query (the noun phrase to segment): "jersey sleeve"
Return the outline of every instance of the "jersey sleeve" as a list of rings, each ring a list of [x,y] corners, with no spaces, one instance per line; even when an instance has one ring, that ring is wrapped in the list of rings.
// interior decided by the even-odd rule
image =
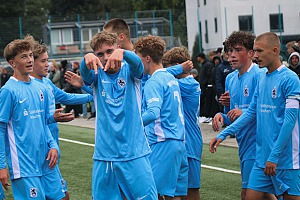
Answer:
[[[178,64],[179,65],[175,65],[167,68],[165,69],[174,76],[176,76],[184,72],[183,71],[182,65]]]
[[[56,103],[61,103],[67,105],[71,105],[82,104],[87,103],[93,101],[93,96],[89,94],[82,94],[68,93],[58,88],[53,84],[51,84],[52,87],[54,92],[55,100]]]
[[[126,50],[124,50],[124,60],[129,64],[130,68],[130,72],[132,76],[138,79],[141,79],[144,71],[144,67],[141,59],[134,53],[130,51]]]
[[[7,131],[7,124],[3,122],[0,122],[0,169],[5,169],[6,167],[5,148],[5,135]]]
[[[300,86],[299,80],[297,76],[290,76],[283,85],[283,91],[285,91],[285,95],[286,101],[284,119],[283,124],[280,130],[280,132],[276,141],[269,157],[268,161],[278,164],[278,159],[281,153],[286,146],[292,134],[293,128],[295,127],[296,121],[298,117],[299,107],[299,102],[297,98],[298,97],[299,98],[300,93],[299,84]]]
[[[159,117],[163,99],[163,90],[162,88],[157,82],[153,81],[150,80],[145,86],[144,92],[144,96],[146,101],[146,110],[143,114],[142,117],[144,125],[151,123]]]
[[[85,62],[85,59],[83,59],[80,65],[80,72],[83,80],[85,84],[90,85],[93,83],[95,75],[94,70],[89,70]]]

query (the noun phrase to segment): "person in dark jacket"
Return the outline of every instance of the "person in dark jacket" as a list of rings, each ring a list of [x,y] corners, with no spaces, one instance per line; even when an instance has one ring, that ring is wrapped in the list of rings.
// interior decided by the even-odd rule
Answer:
[[[202,93],[200,97],[200,116],[205,117],[209,117],[209,113],[206,113],[205,107],[209,105],[206,105],[206,91],[208,83],[208,77],[209,71],[213,68],[213,64],[207,59],[205,54],[201,52],[201,53],[198,54],[197,59],[200,63],[201,65],[199,75],[199,80],[200,86]]]

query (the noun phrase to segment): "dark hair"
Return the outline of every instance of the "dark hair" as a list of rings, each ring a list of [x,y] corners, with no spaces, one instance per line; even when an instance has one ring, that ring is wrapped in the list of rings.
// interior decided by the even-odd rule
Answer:
[[[205,59],[206,59],[206,55],[202,52],[200,53],[199,53],[197,57],[199,57]]]
[[[248,50],[253,50],[254,41],[255,39],[255,35],[249,32],[239,31],[235,31],[230,34],[230,35],[225,41],[225,46],[227,46],[227,48],[233,48],[234,46],[239,45],[243,46]]]

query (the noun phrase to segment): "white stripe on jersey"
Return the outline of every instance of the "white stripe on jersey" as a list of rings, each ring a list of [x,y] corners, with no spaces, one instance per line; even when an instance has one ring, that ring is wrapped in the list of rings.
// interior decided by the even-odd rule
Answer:
[[[299,157],[299,149],[300,151],[299,146],[299,121],[298,116],[296,120],[295,126],[292,132],[292,149],[293,169],[298,169],[300,168]]]
[[[161,126],[161,118],[159,117],[156,121],[155,119],[155,123],[154,130],[156,136],[157,134],[157,140],[158,142],[165,141],[165,136],[163,130]]]
[[[295,99],[286,99],[286,106],[284,107],[289,108],[294,108],[299,109],[299,101]]]
[[[13,128],[12,121],[12,119],[10,119],[8,124],[7,127],[9,142],[10,146],[11,158],[12,164],[12,168],[14,176],[13,178],[16,179],[16,178],[20,178],[20,167],[16,145]]]
[[[134,78],[135,93],[136,93],[137,102],[140,115],[141,115],[141,100],[142,102],[141,95],[141,80],[136,78]]]

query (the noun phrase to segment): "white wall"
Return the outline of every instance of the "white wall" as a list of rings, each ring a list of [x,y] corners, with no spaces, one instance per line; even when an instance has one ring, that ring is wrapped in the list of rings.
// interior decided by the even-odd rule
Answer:
[[[283,20],[284,32],[281,32],[282,36],[293,35],[300,35],[300,0],[206,0],[207,4],[205,7],[203,4],[203,0],[191,0],[186,0],[187,16],[188,44],[188,48],[191,52],[194,44],[195,36],[198,32],[197,5],[197,1],[200,3],[199,11],[202,28],[202,45],[205,52],[216,49],[217,47],[222,46],[222,43],[231,32],[239,30],[238,16],[245,15],[252,15],[253,11],[254,21],[254,34],[258,35],[264,32],[270,31],[269,14],[279,14],[279,4],[280,6],[280,12],[283,13]],[[209,43],[205,43],[204,32],[205,34],[205,20],[208,20]],[[214,19],[217,16],[218,26],[218,32],[215,34]],[[226,9],[226,15],[224,14]]]

